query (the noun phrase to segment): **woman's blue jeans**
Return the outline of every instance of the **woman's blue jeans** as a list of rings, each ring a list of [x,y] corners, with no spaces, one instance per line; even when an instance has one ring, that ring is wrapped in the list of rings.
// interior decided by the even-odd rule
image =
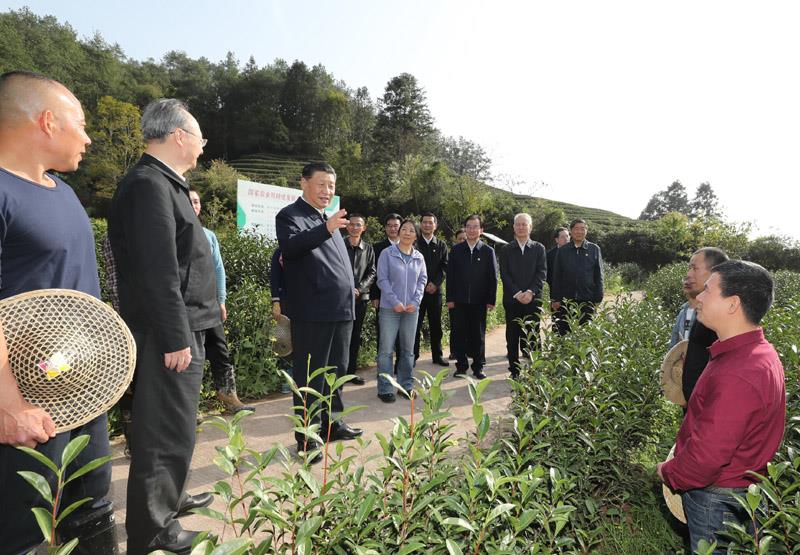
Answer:
[[[741,524],[752,533],[753,529],[753,524],[739,503],[733,498],[732,492],[743,496],[746,492],[746,488],[726,488],[708,487],[708,488],[692,490],[683,493],[681,497],[690,535],[691,550],[693,554],[700,539],[705,539],[710,543],[717,541],[717,547],[713,553],[726,554],[726,539],[716,534],[727,529],[723,522],[731,522]]]
[[[393,374],[392,355],[397,341],[399,351],[397,355],[397,381],[405,390],[410,392],[413,387],[412,371],[414,363],[414,345],[418,316],[417,312],[411,313],[396,313],[393,309],[381,307],[379,311],[380,331],[378,354],[378,394],[394,393],[394,389],[390,382],[380,374]]]

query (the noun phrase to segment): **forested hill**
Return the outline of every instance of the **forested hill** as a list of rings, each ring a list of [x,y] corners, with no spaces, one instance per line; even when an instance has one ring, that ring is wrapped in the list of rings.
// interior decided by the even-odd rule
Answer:
[[[363,87],[344,83],[320,65],[310,67],[298,60],[291,63],[279,58],[262,66],[251,57],[244,63],[231,52],[222,60],[194,59],[179,51],[166,52],[160,60],[139,61],[127,57],[119,45],[107,43],[100,34],[81,39],[69,25],[24,9],[0,14],[0,71],[19,69],[41,72],[62,82],[82,101],[87,117],[87,131],[93,141],[78,171],[67,178],[91,215],[103,218],[117,182],[140,155],[144,147],[139,127],[141,110],[154,98],[173,97],[185,100],[209,141],[199,168],[188,177],[208,202],[218,197],[221,223],[235,222],[235,182],[239,175],[296,187],[300,165],[305,161],[326,159],[338,170],[337,192],[348,199],[349,210],[377,216],[392,212],[417,215],[429,210],[439,215],[442,232],[451,234],[469,213],[481,213],[487,230],[510,239],[513,214],[527,210],[534,217],[534,237],[548,245],[554,228],[577,216],[588,220],[591,239],[601,243],[610,262],[636,262],[650,268],[688,256],[697,245],[716,244],[735,254],[750,252],[745,230],[713,218],[700,218],[654,210],[669,206],[669,193],[657,198],[652,211],[657,221],[631,220],[610,212],[520,195],[493,187],[491,160],[481,146],[465,137],[448,137],[435,127],[422,84],[408,72],[390,78],[378,97]],[[761,243],[776,264],[800,263],[800,250],[789,258],[785,242],[769,238]]]

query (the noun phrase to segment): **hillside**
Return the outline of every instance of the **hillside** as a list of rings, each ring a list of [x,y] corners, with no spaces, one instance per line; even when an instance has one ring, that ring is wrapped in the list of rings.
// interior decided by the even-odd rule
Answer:
[[[296,182],[303,166],[310,161],[307,157],[260,153],[247,155],[229,162],[238,172],[257,181],[283,186],[296,186]],[[488,187],[500,195],[507,195],[519,201],[525,201],[534,200],[555,208],[560,208],[566,216],[567,220],[578,218],[586,219],[590,224],[603,228],[628,227],[641,222],[607,210],[592,208],[544,198],[514,194],[492,186]]]

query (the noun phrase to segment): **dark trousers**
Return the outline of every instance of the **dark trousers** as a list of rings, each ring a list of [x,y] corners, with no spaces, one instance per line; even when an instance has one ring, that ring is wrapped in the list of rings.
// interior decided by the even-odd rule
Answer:
[[[362,340],[361,334],[366,313],[369,302],[368,300],[355,300],[355,318],[350,339],[349,348],[349,360],[347,368],[347,374],[353,374],[356,372],[358,364],[358,357]]]
[[[194,331],[191,335],[192,362],[182,373],[164,367],[164,354],[154,333],[133,331],[137,349],[131,432],[131,462],[128,479],[126,528],[128,537],[128,555],[149,554],[151,544],[157,537],[160,543],[174,541],[183,528],[175,517],[185,490],[195,443],[197,410],[202,382],[204,359],[204,331]]]
[[[442,358],[442,338],[443,334],[441,321],[442,303],[442,294],[438,291],[433,294],[424,293],[419,309],[414,348],[414,358],[416,361],[419,357],[420,349],[421,333],[425,316],[427,315],[429,325],[431,349],[433,361]]]
[[[348,364],[350,338],[352,331],[353,321],[325,322],[310,322],[293,319],[290,324],[293,344],[293,378],[298,387],[308,386],[326,396],[331,394],[323,373],[308,381],[308,376],[320,367],[335,366],[336,377],[345,375]],[[311,414],[305,414],[315,400],[311,395],[304,399],[295,394],[294,399],[295,412],[301,418],[308,421],[306,425],[320,423],[320,437],[327,439],[329,417],[326,402]],[[343,411],[343,403],[341,399],[341,389],[332,393],[332,411]],[[306,436],[296,431],[295,438],[300,445],[306,441]]]
[[[509,302],[504,302],[506,325],[506,335],[507,357],[512,374],[517,375],[520,349],[521,348],[524,358],[528,359],[530,351],[538,348],[539,340],[539,331],[541,308],[541,300],[534,298],[529,304],[522,304],[513,299]]]
[[[10,445],[0,445],[0,498],[4,513],[0,521],[0,554],[25,554],[43,542],[42,534],[31,510],[32,507],[42,507],[51,512],[50,507],[30,484],[16,473],[20,470],[34,471],[46,478],[55,496],[56,480],[54,473],[30,456]],[[45,443],[37,445],[36,450],[60,466],[62,452],[70,440],[87,433],[90,437],[88,445],[70,465],[67,474],[71,474],[92,460],[109,454],[107,418],[104,413],[88,423],[73,430],[60,433]],[[59,507],[63,509],[78,500],[91,496],[93,500],[70,515],[65,522],[82,518],[87,511],[109,504],[104,498],[108,493],[111,476],[111,465],[108,463],[66,485]]]
[[[485,364],[485,338],[487,307],[483,304],[456,303],[451,312],[451,327],[453,331],[453,350],[456,357],[456,369],[464,372],[469,366],[468,357],[473,359],[472,366],[473,373],[480,371]]]
[[[557,334],[563,336],[570,332],[570,327],[568,319],[568,309],[563,301],[560,306],[553,315],[553,323]],[[573,303],[579,303],[580,316],[579,317],[579,324],[583,325],[589,322],[593,318],[595,311],[595,304],[590,301],[573,301]]]
[[[231,394],[236,392],[235,370],[230,360],[230,355],[223,325],[221,322],[218,326],[205,330],[205,348],[206,358],[209,362],[215,389],[227,394]]]

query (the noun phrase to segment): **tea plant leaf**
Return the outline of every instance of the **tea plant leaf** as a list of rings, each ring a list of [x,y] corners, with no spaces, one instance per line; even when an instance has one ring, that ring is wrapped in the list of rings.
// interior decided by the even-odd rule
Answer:
[[[93,460],[83,466],[72,474],[66,479],[64,483],[65,485],[70,482],[98,468],[111,461],[112,456],[108,455]]]
[[[69,442],[62,453],[61,460],[62,469],[65,469],[80,453],[88,445],[90,438],[89,434],[85,434],[75,438]]]
[[[463,555],[463,552],[459,546],[452,540],[448,538],[446,541],[446,545],[449,555]]]
[[[230,540],[216,547],[211,553],[211,555],[241,555],[245,553],[254,542],[249,538],[235,538],[237,539]]]
[[[31,509],[34,514],[36,520],[42,534],[45,542],[50,542],[52,534],[52,514],[40,507],[35,507]]]
[[[80,500],[76,501],[72,503],[67,507],[59,511],[57,520],[56,521],[56,527],[69,515],[77,509],[88,502],[89,502],[93,499],[91,497],[87,497]]]
[[[456,526],[470,531],[471,532],[475,532],[474,528],[469,522],[462,518],[451,517],[443,520],[442,524],[450,526]]]
[[[56,553],[56,555],[68,555],[78,546],[79,542],[79,538],[75,538],[60,547]]]
[[[23,446],[19,446],[16,448],[34,458],[42,464],[48,468],[56,474],[59,472],[57,465],[53,462],[45,455],[33,449]]]
[[[46,479],[41,475],[37,473],[29,471],[18,471],[17,474],[19,475],[27,482],[51,505],[54,503],[50,486]]]
[[[510,511],[515,507],[514,504],[508,503],[504,503],[492,508],[486,520],[486,524],[488,524],[500,516]]]

